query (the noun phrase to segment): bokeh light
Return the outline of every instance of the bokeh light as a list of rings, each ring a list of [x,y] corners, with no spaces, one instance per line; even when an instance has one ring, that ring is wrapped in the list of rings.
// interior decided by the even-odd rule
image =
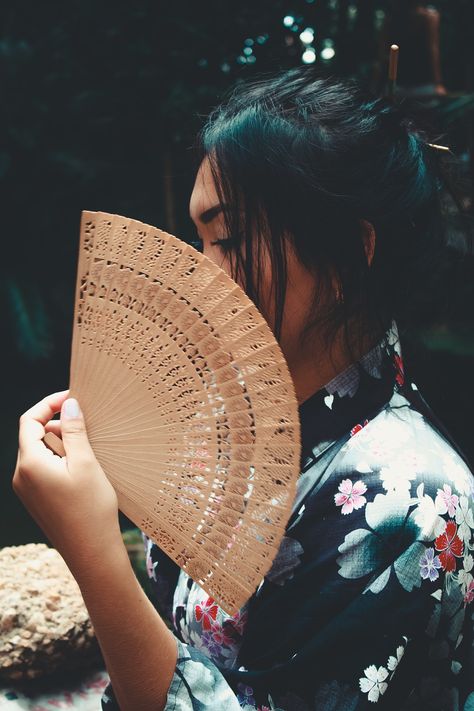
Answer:
[[[316,53],[313,47],[307,47],[302,56],[302,59],[303,63],[308,64],[314,63],[316,59]]]
[[[301,32],[299,36],[301,41],[305,44],[310,44],[313,42],[314,38],[314,31],[312,28],[308,27],[302,32]]]
[[[321,58],[324,60],[331,60],[335,55],[335,51],[333,47],[327,47],[323,48],[321,52]]]

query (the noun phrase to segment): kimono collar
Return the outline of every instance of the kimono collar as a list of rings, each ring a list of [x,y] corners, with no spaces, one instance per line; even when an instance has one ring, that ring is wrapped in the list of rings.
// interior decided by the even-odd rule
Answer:
[[[302,448],[301,459],[301,471],[306,470],[310,466],[338,439],[346,433],[350,435],[353,430],[358,430],[391,399],[395,386],[400,383],[403,376],[403,368],[397,327],[394,321],[391,327],[379,343],[358,361],[352,364],[299,406]]]

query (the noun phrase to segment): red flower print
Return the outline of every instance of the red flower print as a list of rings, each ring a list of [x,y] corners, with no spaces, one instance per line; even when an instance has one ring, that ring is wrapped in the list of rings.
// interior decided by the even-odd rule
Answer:
[[[435,541],[435,548],[439,553],[439,559],[443,569],[447,572],[453,572],[456,568],[456,562],[455,557],[461,557],[463,554],[463,542],[457,535],[457,525],[454,520],[450,519],[446,524],[444,533],[437,537]]]
[[[217,625],[213,625],[212,628],[211,635],[214,642],[220,647],[232,647],[235,641],[229,634],[227,629],[225,626],[221,627]]]
[[[404,369],[403,359],[397,354],[394,355],[394,360],[397,373],[395,378],[397,383],[400,387],[404,385],[405,380]]]
[[[202,605],[198,604],[195,607],[195,617],[197,622],[202,622],[202,628],[206,631],[210,631],[212,627],[212,622],[216,620],[218,610],[218,606],[215,602],[213,598],[209,597]]]
[[[361,424],[359,423],[354,426],[351,430],[350,432],[350,436],[352,437],[360,431],[368,424],[368,420],[367,419]]]

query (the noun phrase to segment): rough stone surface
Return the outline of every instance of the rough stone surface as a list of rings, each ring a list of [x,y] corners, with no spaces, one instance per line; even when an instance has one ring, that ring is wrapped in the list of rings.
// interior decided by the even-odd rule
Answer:
[[[0,550],[0,677],[8,680],[32,679],[63,671],[76,670],[81,667],[87,668],[100,660],[100,650],[78,585],[58,552],[44,544],[28,544],[20,546],[6,547]]]

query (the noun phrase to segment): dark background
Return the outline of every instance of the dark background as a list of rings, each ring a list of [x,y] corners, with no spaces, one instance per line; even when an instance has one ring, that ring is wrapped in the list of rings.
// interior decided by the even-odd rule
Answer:
[[[193,139],[208,112],[234,83],[262,72],[299,65],[305,48],[298,35],[307,27],[314,28],[315,65],[325,74],[356,77],[381,92],[386,69],[380,60],[377,37],[389,3],[375,0],[266,0],[173,2],[157,0],[62,0],[2,0],[0,7],[0,180],[2,203],[2,254],[0,288],[1,347],[3,380],[0,419],[0,546],[45,540],[10,488],[16,456],[18,415],[45,395],[67,387],[80,213],[84,209],[122,214],[163,228],[187,240],[195,236],[187,213],[195,169]],[[443,276],[450,284],[448,309],[429,308],[424,321],[404,342],[405,358],[422,392],[469,456],[474,459],[472,420],[474,346],[473,327],[473,257],[468,252],[462,259],[464,226],[455,207],[451,204],[453,256]],[[459,158],[464,179],[461,208],[472,215],[473,55],[473,12],[471,0],[446,0],[435,4],[441,12],[441,51],[443,79],[449,95],[421,103],[419,107],[439,129],[439,142],[450,146]],[[330,47],[335,55],[325,59],[320,53]]]

